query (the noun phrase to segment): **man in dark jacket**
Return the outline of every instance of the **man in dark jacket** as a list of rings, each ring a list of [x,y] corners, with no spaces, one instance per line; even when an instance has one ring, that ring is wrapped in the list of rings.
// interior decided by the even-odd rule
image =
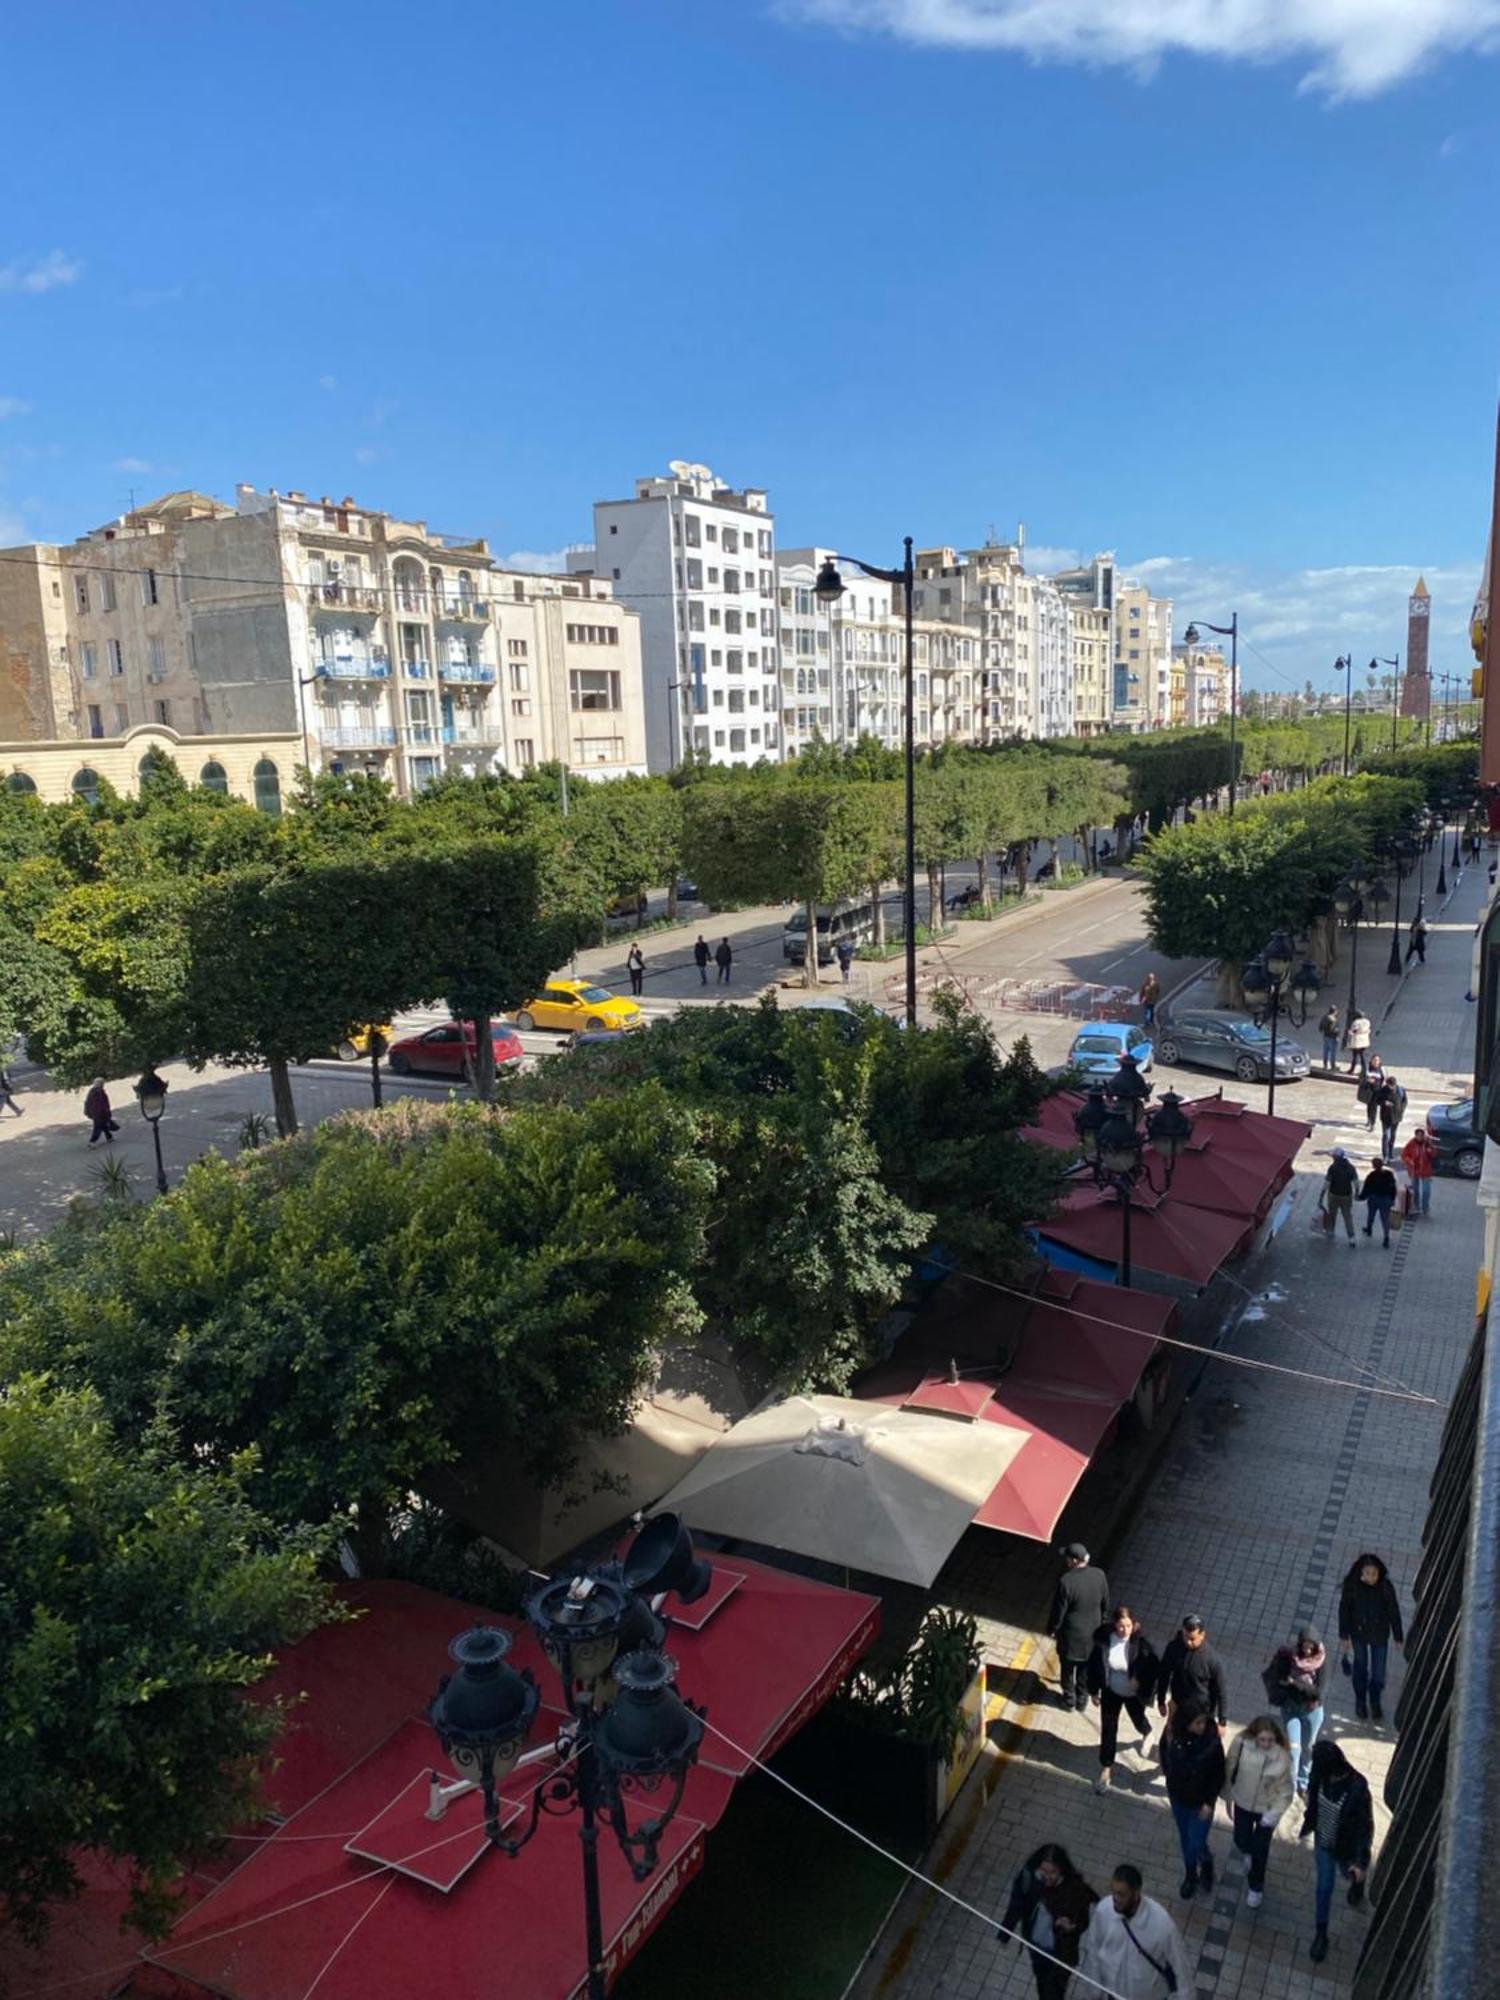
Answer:
[[[1326,1957],[1333,1890],[1340,1872],[1350,1881],[1349,1901],[1355,1905],[1362,1901],[1373,1845],[1373,1814],[1369,1785],[1337,1744],[1327,1738],[1315,1745],[1301,1838],[1313,1833],[1316,1876],[1315,1903],[1315,1935],[1308,1954],[1316,1962]]]
[[[1330,1165],[1325,1175],[1322,1202],[1325,1218],[1325,1229],[1331,1239],[1338,1219],[1342,1218],[1350,1247],[1355,1247],[1353,1212],[1353,1198],[1359,1183],[1357,1172],[1342,1147],[1335,1147]]]
[[[1352,1675],[1357,1717],[1383,1721],[1381,1698],[1385,1683],[1390,1640],[1404,1646],[1404,1629],[1398,1598],[1383,1559],[1367,1551],[1358,1557],[1344,1579],[1340,1594],[1338,1622],[1340,1651],[1352,1654]]]
[[[1398,1190],[1395,1175],[1381,1158],[1371,1160],[1371,1170],[1366,1176],[1359,1192],[1366,1205],[1367,1220],[1363,1232],[1369,1237],[1377,1220],[1381,1225],[1383,1246],[1389,1249],[1391,1217]]]
[[[1109,1617],[1109,1599],[1106,1573],[1090,1563],[1089,1551],[1077,1542],[1064,1548],[1065,1570],[1058,1583],[1048,1629],[1058,1648],[1062,1707],[1083,1710],[1088,1706],[1087,1663],[1098,1629]]]
[[[714,953],[714,957],[718,970],[718,983],[730,983],[733,953],[728,937],[723,937]]]
[[[700,980],[703,985],[708,985],[707,967],[711,957],[711,952],[705,938],[700,934],[693,949],[694,960],[700,972]]]
[[[1190,1700],[1200,1703],[1218,1729],[1227,1721],[1227,1683],[1220,1657],[1209,1644],[1203,1618],[1193,1613],[1183,1619],[1179,1632],[1162,1652],[1157,1687],[1158,1712],[1167,1715],[1169,1700],[1173,1707]]]

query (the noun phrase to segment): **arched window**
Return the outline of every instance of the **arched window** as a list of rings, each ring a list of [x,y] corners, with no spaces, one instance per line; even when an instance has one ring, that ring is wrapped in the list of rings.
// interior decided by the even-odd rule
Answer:
[[[74,796],[89,805],[95,805],[98,800],[100,781],[99,775],[92,769],[85,767],[76,773],[71,782],[71,791]]]
[[[274,761],[263,759],[256,763],[253,774],[254,794],[256,807],[271,816],[279,816],[281,809],[281,797],[278,771]]]
[[[227,774],[223,766],[216,761],[211,760],[202,767],[199,778],[199,784],[203,789],[221,794],[227,794],[228,790]]]
[[[29,775],[16,769],[10,773],[6,780],[6,789],[13,794],[24,794],[35,795],[37,788],[35,782]]]

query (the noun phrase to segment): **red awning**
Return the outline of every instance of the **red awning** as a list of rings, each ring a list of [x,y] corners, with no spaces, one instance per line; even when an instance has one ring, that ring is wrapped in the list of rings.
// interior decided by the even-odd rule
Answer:
[[[1288,1178],[1302,1144],[1311,1136],[1312,1126],[1301,1121],[1279,1115],[1273,1116],[1216,1093],[1197,1100],[1185,1101],[1182,1109],[1193,1120],[1195,1128],[1227,1148],[1246,1153],[1257,1153],[1273,1161],[1279,1172],[1278,1186]]]
[[[440,1822],[427,1821],[428,1776],[440,1753],[423,1713],[446,1663],[447,1643],[477,1617],[515,1629],[515,1623],[400,1582],[356,1584],[343,1593],[358,1619],[322,1628],[286,1651],[258,1693],[296,1703],[266,1790],[284,1823],[236,1846],[245,1857],[144,1958],[132,1991],[261,2000],[398,2000],[430,1992],[463,1995],[504,1991],[531,2000],[570,2000],[583,1989],[586,1967],[576,1816],[542,1816],[538,1833],[515,1862],[486,1850],[476,1793],[453,1801]],[[710,1727],[654,1874],[638,1884],[607,1829],[598,1847],[608,1957],[612,1974],[638,1949],[702,1862],[705,1840],[755,1756],[765,1758],[818,1709],[873,1640],[880,1601],[737,1558],[715,1558],[713,1590],[671,1622],[669,1644],[683,1693],[707,1708]],[[65,1910],[57,1962],[73,2000],[100,2000],[123,1989],[129,1939]],[[532,1669],[544,1693],[535,1741],[558,1716],[556,1677],[527,1630],[517,1631],[511,1664]],[[16,1999],[58,1977],[50,1951],[17,1962]],[[518,1808],[555,1767],[549,1757],[514,1774],[503,1795]],[[116,1916],[124,1887],[101,1882]]]
[[[1220,1268],[1247,1250],[1253,1233],[1253,1217],[1244,1213],[1226,1216],[1176,1200],[1175,1195],[1155,1196],[1142,1186],[1132,1196],[1132,1271],[1202,1290]],[[1117,1266],[1122,1253],[1121,1203],[1113,1193],[1087,1184],[1067,1190],[1056,1212],[1037,1228],[1044,1252],[1049,1241],[1101,1265]]]

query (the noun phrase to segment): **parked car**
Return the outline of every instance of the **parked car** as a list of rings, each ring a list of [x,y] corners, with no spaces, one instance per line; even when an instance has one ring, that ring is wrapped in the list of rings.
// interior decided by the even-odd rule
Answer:
[[[1152,1042],[1140,1025],[1117,1022],[1093,1022],[1078,1032],[1069,1050],[1068,1067],[1091,1077],[1112,1077],[1116,1073],[1121,1057],[1127,1053],[1132,1056],[1143,1074],[1150,1071],[1155,1053]]]
[[[1479,1179],[1482,1167],[1484,1135],[1472,1129],[1473,1099],[1466,1099],[1449,1104],[1436,1105],[1427,1113],[1426,1126],[1437,1146],[1436,1169],[1453,1172],[1466,1179]]]
[[[392,1035],[392,1025],[388,1022],[381,1025],[369,1024],[353,1029],[341,1039],[337,1046],[336,1053],[340,1061],[349,1062],[368,1057],[372,1035],[380,1037],[384,1050],[389,1052]]]
[[[645,916],[649,909],[649,896],[643,888],[637,891],[615,898],[607,907],[607,916],[611,918],[640,918]]]
[[[570,1052],[577,1049],[594,1050],[620,1049],[626,1045],[624,1039],[619,1033],[606,1030],[593,1031],[584,1029],[574,1031],[567,1036],[562,1044],[564,1051]]]
[[[591,1032],[621,1032],[640,1027],[644,1017],[635,1000],[615,996],[609,990],[585,980],[555,980],[548,983],[537,997],[515,1012],[514,1025],[521,1030],[546,1029],[569,1032],[581,1029]]]
[[[1247,1018],[1189,1011],[1173,1014],[1168,1023],[1158,1025],[1156,1051],[1163,1063],[1195,1065],[1231,1073],[1242,1082],[1270,1081],[1271,1069],[1271,1031]],[[1276,1050],[1276,1081],[1305,1079],[1310,1073],[1310,1058],[1302,1045],[1278,1032]]]
[[[686,877],[678,877],[675,886],[675,892],[678,903],[695,902],[700,901],[700,893],[697,883]]]
[[[472,1023],[451,1022],[399,1040],[389,1049],[388,1066],[395,1074],[422,1073],[462,1077],[475,1058],[476,1042]],[[496,1068],[522,1060],[523,1050],[519,1037],[510,1025],[494,1020],[490,1028]]]
[[[818,963],[825,966],[834,960],[838,944],[846,940],[856,948],[873,939],[875,926],[874,905],[868,902],[845,902],[830,906],[819,906],[816,913]],[[800,907],[788,919],[783,930],[783,957],[789,964],[805,964],[807,920],[805,907]]]

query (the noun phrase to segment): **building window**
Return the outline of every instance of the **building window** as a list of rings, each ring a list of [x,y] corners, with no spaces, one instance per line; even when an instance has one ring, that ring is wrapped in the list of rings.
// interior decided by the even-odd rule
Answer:
[[[619,763],[624,761],[624,740],[617,736],[580,736],[574,740],[575,763],[582,764]]]
[[[621,707],[619,672],[610,670],[572,670],[569,677],[570,683],[571,706],[574,712],[605,710],[618,711]]]
[[[129,727],[129,715],[128,708],[125,704],[116,702],[113,706],[113,733],[122,736]]]
[[[532,704],[529,696],[516,697],[512,696],[510,706],[512,717],[526,718],[532,714]]]
[[[730,713],[745,713],[745,696],[743,690],[736,688],[729,691],[728,707]]]
[[[170,702],[165,699],[158,699],[153,703],[155,721],[160,725],[170,726]]]
[[[530,693],[530,680],[529,663],[511,661],[509,668],[510,687],[513,694]]]
[[[122,646],[120,640],[112,638],[106,641],[106,653],[109,675],[114,676],[122,676],[125,670]]]
[[[742,728],[732,728],[729,733],[729,747],[732,752],[743,752],[746,747],[746,731]]]
[[[512,638],[507,641],[507,653],[510,658],[523,658],[527,656],[528,650],[528,642],[523,639]]]
[[[6,788],[9,793],[21,795],[34,795],[37,790],[35,782],[28,774],[15,769],[6,778]]]
[[[700,561],[696,559],[689,559],[686,564],[686,584],[688,589],[701,589],[703,585],[703,567]]]
[[[738,593],[741,587],[740,578],[740,572],[736,569],[725,568],[723,575],[723,587],[726,593]]]
[[[704,538],[706,542],[712,543],[718,541],[718,529],[716,524],[709,522],[704,525]],[[725,546],[727,546],[727,530],[726,533],[726,541]]]
[[[101,706],[97,704],[89,704],[86,711],[88,724],[88,735],[93,739],[101,739],[104,735]]]
[[[723,530],[721,541],[721,547],[726,554],[738,553],[739,547],[739,538],[737,530],[730,526],[726,525]]]
[[[744,663],[742,649],[728,649],[726,653],[726,667],[729,672],[738,673],[742,672]]]
[[[85,576],[80,575],[74,578],[76,606],[79,612],[87,613],[89,609],[89,601],[88,582]]]
[[[100,607],[103,612],[114,612],[117,607],[117,595],[115,579],[110,573],[103,573],[99,578]]]
[[[150,677],[154,680],[165,679],[166,667],[164,639],[152,635],[148,640],[149,668]]]
[[[534,742],[530,739],[516,739],[514,746],[516,763],[522,768],[531,768],[535,763]]]
[[[199,784],[205,790],[224,795],[228,793],[227,773],[222,765],[215,760],[211,760],[202,767],[199,776]]]
[[[76,773],[71,782],[71,791],[74,796],[91,806],[97,803],[101,781],[98,774],[87,766]]]
[[[254,803],[259,810],[271,816],[279,816],[281,812],[281,796],[278,768],[271,759],[262,759],[254,766],[253,777]]]
[[[692,547],[697,547],[701,545],[701,527],[700,518],[687,513],[684,517],[684,539],[687,546]]]
[[[575,624],[569,623],[566,628],[566,636],[569,643],[584,644],[617,645],[619,638],[618,628],[612,626]]]
[[[420,790],[425,788],[437,779],[440,771],[440,761],[436,756],[412,756],[411,763],[412,782],[415,789]]]
[[[156,571],[152,568],[147,568],[141,576],[142,600],[147,607],[159,604],[158,580]],[[351,559],[350,564],[351,578],[357,582],[358,578],[358,559]]]
[[[82,679],[91,680],[96,677],[97,661],[97,650],[95,642],[83,641],[80,648],[80,671]]]

